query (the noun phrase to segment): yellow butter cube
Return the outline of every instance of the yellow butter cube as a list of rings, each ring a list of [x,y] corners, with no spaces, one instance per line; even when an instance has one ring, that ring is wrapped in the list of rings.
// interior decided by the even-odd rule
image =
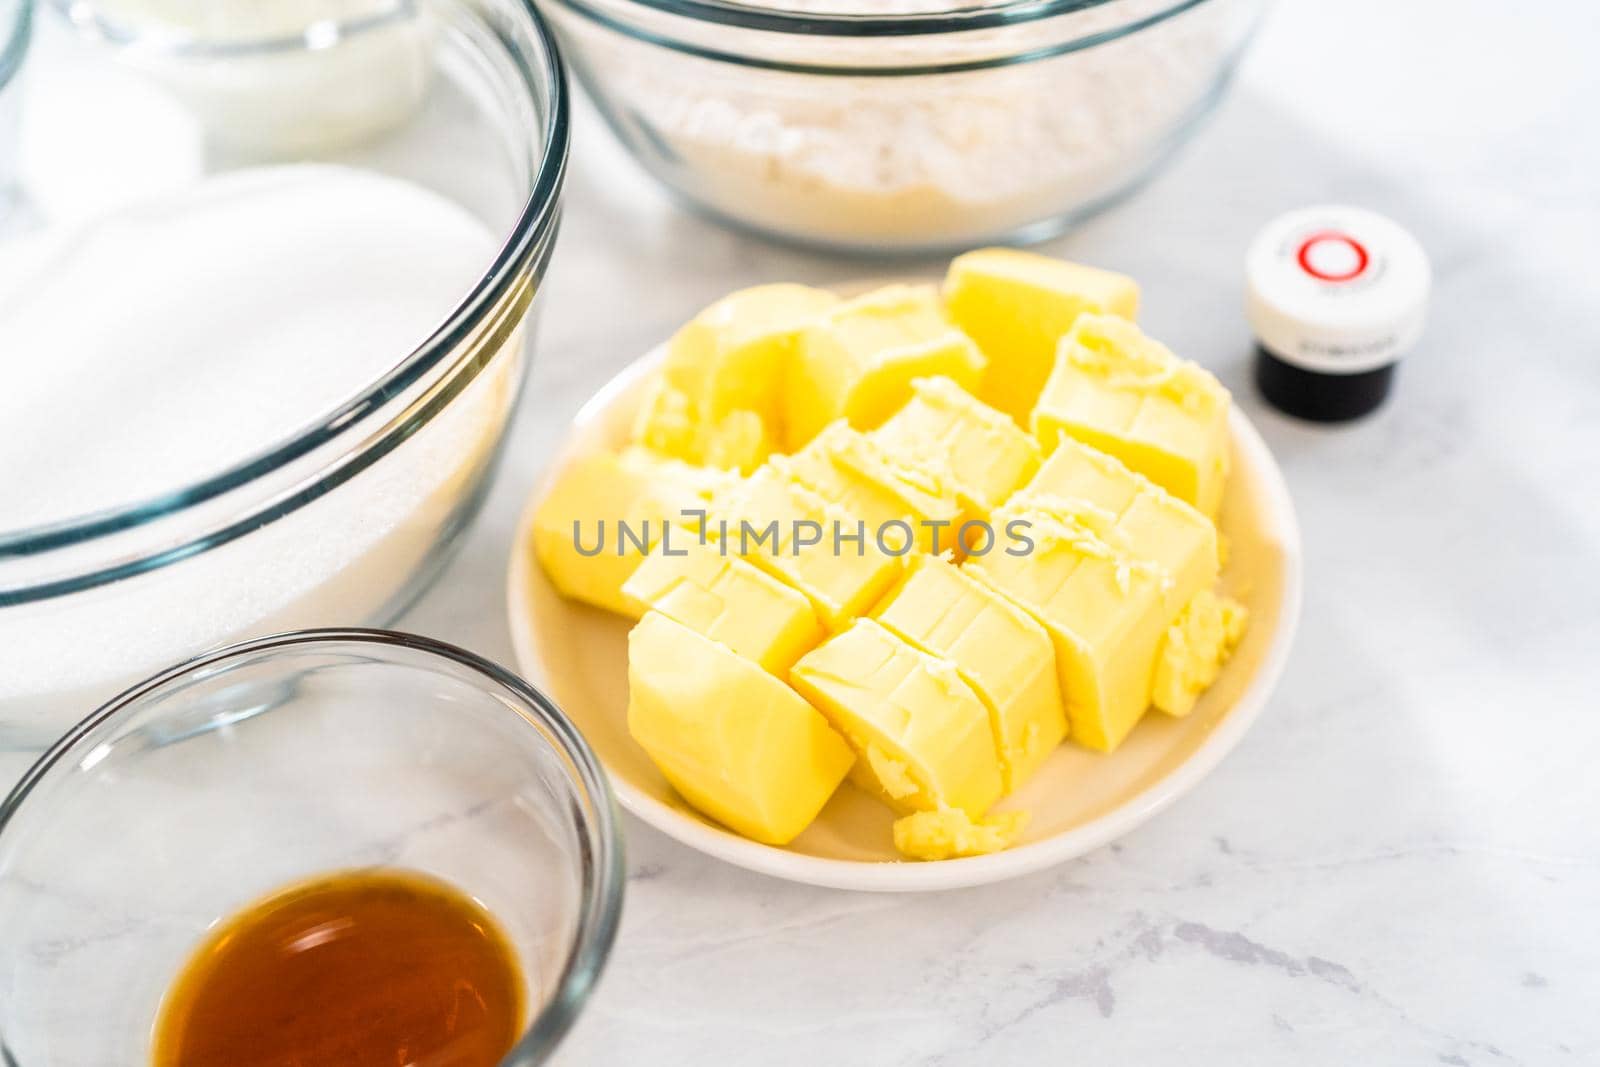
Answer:
[[[1163,590],[1163,603],[1169,619],[1177,617],[1197,591],[1211,588],[1220,572],[1220,553],[1214,525],[1194,508],[1163,491],[1153,487],[1140,493],[1118,518],[1115,529],[1119,545],[1135,558],[1157,564],[1169,578]]]
[[[715,468],[747,474],[753,472],[775,451],[777,440],[771,427],[751,410],[733,410],[714,422],[702,424],[699,451],[705,464]]]
[[[1035,475],[1010,501],[1016,507],[1032,501],[1064,505],[1083,514],[1092,511],[1107,521],[1112,543],[1135,559],[1157,563],[1174,576],[1163,602],[1174,617],[1187,604],[1188,591],[1210,587],[1221,566],[1221,542],[1212,521],[1104,452],[1070,439],[1064,439]]]
[[[718,496],[707,532],[729,544],[729,552],[742,557],[806,595],[827,627],[835,630],[869,608],[898,577],[901,561],[879,550],[870,530],[854,541],[864,522],[767,465]]]
[[[1061,440],[1050,456],[1045,459],[1032,478],[1017,491],[1014,501],[1029,498],[1077,500],[1117,517],[1126,511],[1140,492],[1153,486],[1148,479],[1132,471],[1118,460],[1096,449],[1068,438]]]
[[[903,554],[913,548],[928,553],[954,548],[965,513],[953,487],[927,469],[901,461],[884,450],[876,441],[840,420],[829,425],[798,452],[773,464],[777,469],[867,523],[867,536],[876,540],[882,533],[881,547],[892,554]]]
[[[960,809],[947,810],[915,812],[896,820],[892,829],[896,849],[909,858],[932,861],[989,854],[1008,848],[1018,839],[1029,821],[1029,813],[1024,811],[997,813],[977,821]]]
[[[667,384],[663,378],[656,376],[647,385],[644,397],[635,415],[631,438],[637,445],[660,455],[693,464],[701,463],[700,427],[694,407],[686,393]]]
[[[643,610],[653,609],[744,656],[783,679],[798,657],[824,639],[824,630],[807,597],[742,559],[723,553],[724,544],[692,537],[657,546],[622,587],[623,595]]]
[[[777,284],[742,290],[717,301],[679,330],[669,342],[663,367],[649,387],[634,421],[633,440],[662,454],[694,463],[747,473],[756,468],[782,439],[780,399],[801,328],[840,300],[833,294],[799,285]]]
[[[1154,659],[1170,617],[1162,600],[1163,575],[1151,564],[1140,564],[1116,552],[1104,539],[1110,532],[1097,515],[1052,508],[1008,505],[996,513],[996,521],[1008,527],[1013,521],[1024,525],[1031,546],[1024,556],[998,551],[967,561],[964,569],[1024,607],[1043,624],[1054,640],[1059,677],[1074,740],[1100,751],[1114,751],[1148,707]]]
[[[1002,795],[1002,779],[987,710],[953,665],[917,650],[871,619],[861,619],[801,658],[789,675],[795,688],[825,714],[859,754],[853,779],[902,811],[960,809],[979,817]]]
[[[975,388],[986,361],[975,345],[943,315],[933,286],[894,285],[838,305],[803,331],[785,390],[785,430],[789,450],[797,450],[835,419],[845,418],[858,429],[873,429],[911,398],[911,381],[920,376],[946,375],[965,388]]]
[[[598,452],[583,456],[568,466],[549,489],[534,515],[533,550],[549,578],[561,594],[636,618],[640,610],[622,594],[622,586],[670,524],[685,522],[684,510],[706,510],[716,493],[732,485],[728,475],[691,466],[635,447],[617,454]],[[693,538],[684,531],[676,531],[684,542]]]
[[[1063,435],[1070,435],[1112,455],[1208,515],[1217,514],[1228,470],[1228,413],[1232,397],[1216,378],[1193,362],[1182,360],[1129,322],[1113,316],[1084,315],[1062,341],[1053,370],[1032,414],[1032,430],[1048,452]]]
[[[1041,458],[1038,443],[1009,417],[977,400],[948,377],[915,379],[912,400],[869,436],[887,453],[906,464],[922,467],[953,489],[971,517],[985,517],[1036,472]]]
[[[1158,709],[1175,716],[1188,715],[1202,692],[1214,682],[1223,665],[1244,634],[1248,621],[1248,610],[1236,600],[1219,596],[1209,590],[1203,590],[1194,596],[1185,610],[1168,630],[1157,664],[1153,690],[1153,702]]]
[[[1173,510],[1160,502],[1161,492],[1153,487],[1141,490],[1124,513],[1134,520],[1125,530],[1122,517],[1086,501],[1030,497],[1021,493],[994,516],[998,529],[1024,531],[1026,539],[967,562],[964,569],[1028,610],[1051,634],[1073,739],[1102,752],[1116,749],[1150,704],[1157,656],[1171,620],[1196,592],[1210,585],[1216,575],[1216,541],[1196,529],[1190,518],[1209,526],[1193,509]],[[1160,524],[1168,519],[1178,524],[1169,529]]]
[[[820,713],[786,685],[749,660],[657,612],[649,612],[630,634],[628,727],[631,734],[683,798],[696,809],[748,838],[775,845],[787,844],[813,821],[853,764],[853,751]]]
[[[1082,313],[1107,313],[1131,320],[1137,315],[1139,292],[1136,282],[1123,275],[1012,249],[994,248],[972,251],[951,261],[943,291],[951,318],[976,342],[989,360],[979,395],[1026,427],[1035,402],[1054,365],[1058,343]]]
[[[634,419],[632,439],[639,446],[661,455],[689,463],[748,474],[765,461],[775,448],[777,439],[772,428],[752,410],[736,409],[714,418],[698,411],[684,392],[657,378],[650,385]]]
[[[789,364],[802,329],[840,301],[830,292],[795,284],[773,284],[744,289],[724,297],[700,312],[670,340],[664,367],[665,382],[687,395],[700,415],[712,423],[735,410],[750,411],[775,428],[782,418],[780,401]]]
[[[1005,793],[1011,793],[1028,779],[1068,733],[1051,639],[1042,627],[1021,609],[945,560],[927,555],[914,559],[904,581],[876,608],[875,617],[887,628],[916,647],[953,663],[986,706],[1000,759]]]

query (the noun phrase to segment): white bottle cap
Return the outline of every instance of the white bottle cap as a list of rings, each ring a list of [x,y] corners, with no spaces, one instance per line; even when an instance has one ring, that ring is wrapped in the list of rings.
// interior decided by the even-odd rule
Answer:
[[[1256,238],[1247,255],[1247,313],[1258,341],[1275,356],[1305,370],[1328,374],[1355,374],[1392,364],[1414,344],[1422,332],[1431,281],[1428,259],[1418,242],[1395,222],[1365,209],[1342,206],[1322,206],[1293,211],[1274,220]]]

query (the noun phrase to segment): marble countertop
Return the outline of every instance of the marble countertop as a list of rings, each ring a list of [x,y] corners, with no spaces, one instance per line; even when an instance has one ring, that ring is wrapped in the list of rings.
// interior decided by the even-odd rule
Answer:
[[[784,884],[704,858],[628,818],[629,887],[624,926],[607,974],[560,1056],[561,1064],[946,1064],[1048,1062],[1166,1064],[1580,1064],[1600,1061],[1600,923],[1600,721],[1589,668],[1600,651],[1600,276],[1590,258],[1600,246],[1600,125],[1593,119],[1600,26],[1587,0],[1522,5],[1512,19],[1495,0],[1301,2],[1277,7],[1215,122],[1146,190],[1046,250],[1130,272],[1143,282],[1151,331],[1217,371],[1261,429],[1285,470],[1304,526],[1307,595],[1298,643],[1272,707],[1235,753],[1196,791],[1120,843],[1045,873],[989,888],[914,897],[855,894]],[[565,423],[593,389],[699,307],[732,287],[768,280],[834,281],[882,271],[882,265],[818,257],[735,234],[682,211],[632,165],[587,108],[579,117],[564,232],[545,292],[540,352],[503,473],[484,515],[444,579],[400,624],[512,662],[501,597],[514,517]],[[1428,333],[1383,412],[1347,429],[1313,429],[1267,411],[1248,381],[1249,334],[1240,309],[1242,251],[1256,228],[1279,210],[1329,199],[1371,206],[1407,223],[1432,253],[1438,280]],[[627,315],[594,316],[599,303],[627,305]]]

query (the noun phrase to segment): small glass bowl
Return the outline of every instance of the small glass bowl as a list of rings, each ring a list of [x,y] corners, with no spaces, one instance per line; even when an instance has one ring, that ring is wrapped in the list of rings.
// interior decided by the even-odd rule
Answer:
[[[649,173],[711,214],[780,239],[852,252],[907,254],[960,249],[984,242],[1043,240],[1129,192],[1192,134],[1222,95],[1266,0],[1012,0],[983,4],[945,0],[769,0],[538,0],[559,34],[567,59],[617,136]]]
[[[169,91],[201,122],[211,143],[230,153],[272,158],[320,155],[408,124],[423,104],[437,74],[431,52],[452,15],[432,0],[307,0],[298,4],[219,0],[183,8],[192,24],[172,22],[173,11],[139,0],[54,0],[53,6],[83,37],[115,46],[123,61]]]
[[[542,1063],[584,1004],[609,952],[618,924],[624,885],[618,818],[604,777],[582,736],[546,698],[514,675],[470,653],[420,637],[373,630],[318,630],[269,637],[203,656],[139,684],[94,713],[44,756],[0,806],[0,1061],[15,1067],[91,1067],[148,1062],[151,1031],[163,994],[209,929],[269,892],[330,871],[376,866],[413,870],[442,879],[479,900],[511,937],[528,981],[531,1018],[504,1067]]]
[[[570,135],[563,65],[546,30],[527,0],[416,0],[394,16],[270,41],[213,45],[118,29],[93,7],[63,3],[38,6],[20,87],[26,95],[19,161],[24,197],[0,237],[180,189],[199,178],[262,164],[324,162],[395,177],[454,201],[486,225],[496,242],[454,306],[442,309],[436,329],[394,352],[390,370],[249,456],[217,455],[214,472],[157,494],[87,505],[71,513],[0,527],[0,748],[36,750],[130,682],[200,650],[263,634],[312,626],[382,624],[396,617],[438,572],[487,494],[529,360],[536,299],[557,233]]]

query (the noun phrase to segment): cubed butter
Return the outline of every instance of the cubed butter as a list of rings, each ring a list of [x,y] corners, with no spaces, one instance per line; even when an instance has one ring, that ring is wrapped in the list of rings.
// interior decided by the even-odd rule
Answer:
[[[1150,515],[1165,514],[1159,507],[1138,513],[1140,528],[1132,533],[1120,529],[1120,517],[1087,501],[1019,496],[995,514],[996,528],[1023,531],[1027,540],[967,561],[966,570],[1028,610],[1051,634],[1072,737],[1085,746],[1103,751],[1114,751],[1150,705],[1156,660],[1168,627],[1184,603],[1215,579],[1215,540],[1189,536],[1187,526],[1172,535],[1186,547],[1157,545],[1158,551],[1137,555],[1132,546],[1153,536],[1148,530]],[[1180,558],[1186,550],[1200,559]]]
[[[1132,557],[1158,565],[1169,578],[1163,589],[1163,603],[1169,619],[1176,618],[1198,591],[1211,588],[1220,572],[1220,553],[1214,524],[1193,507],[1152,486],[1140,492],[1118,518],[1115,529],[1119,542]]]
[[[1041,458],[1038,443],[1008,416],[984,404],[947,377],[915,379],[912,399],[870,436],[888,454],[906,464],[921,467],[953,489],[970,517],[985,518],[1036,472]]]
[[[693,464],[701,463],[700,428],[697,415],[688,395],[681,390],[668,385],[664,378],[655,375],[646,386],[643,399],[633,418],[632,440],[636,445],[662,456]]]
[[[1210,588],[1220,570],[1221,544],[1212,521],[1111,456],[1071,439],[1064,439],[1031,479],[1009,502],[1016,508],[1031,500],[1069,507],[1083,517],[1093,514],[1103,518],[1108,539],[1134,559],[1157,563],[1173,576],[1163,600],[1170,615],[1175,617],[1184,607],[1193,590]]]
[[[664,367],[665,380],[689,396],[703,415],[715,420],[734,410],[750,410],[774,426],[781,420],[780,400],[789,363],[802,329],[840,301],[830,292],[795,284],[770,284],[744,289],[725,296],[700,312],[670,339]]]
[[[880,546],[894,555],[911,551],[934,552],[954,548],[965,513],[954,488],[935,472],[903,461],[887,452],[877,442],[841,419],[829,425],[798,452],[773,464],[795,480],[867,523],[867,538],[881,539]]]
[[[840,300],[832,293],[794,284],[773,284],[738,291],[712,304],[679,330],[669,342],[663,368],[635,419],[634,440],[662,453],[691,462],[749,473],[783,440],[781,398],[801,328]]]
[[[630,634],[628,727],[631,734],[683,798],[697,810],[754,841],[786,845],[813,821],[853,764],[852,749],[818,711],[787,686],[749,660],[657,612],[649,612]]]
[[[714,468],[748,474],[758,468],[776,450],[777,442],[773,429],[753,411],[741,409],[728,412],[715,421],[702,424],[699,448],[704,464]]]
[[[1214,682],[1222,666],[1242,638],[1248,623],[1248,610],[1235,599],[1219,596],[1210,590],[1203,590],[1194,596],[1181,615],[1168,629],[1157,664],[1154,682],[1153,702],[1158,709],[1175,716],[1188,715],[1200,695]]]
[[[845,418],[858,429],[874,429],[911,398],[911,381],[920,376],[946,375],[966,389],[976,387],[986,361],[974,343],[945,317],[933,286],[894,285],[836,306],[803,331],[785,390],[785,429],[788,448],[796,451],[835,419]]]
[[[638,617],[638,607],[623,595],[622,586],[671,524],[683,523],[685,510],[706,510],[715,494],[731,485],[729,476],[656,455],[641,448],[629,448],[618,454],[598,452],[581,457],[564,470],[542,500],[534,516],[533,550],[549,578],[561,594],[631,617]],[[682,530],[675,532],[687,543],[694,535]]]
[[[901,811],[959,809],[979,817],[1001,796],[1003,784],[987,710],[953,665],[915,649],[875,621],[863,618],[801,658],[791,672],[790,681],[846,738],[859,755],[853,779]]]
[[[1083,315],[1061,342],[1055,365],[1032,414],[1032,429],[1047,452],[1066,434],[1114,456],[1211,517],[1219,509],[1228,469],[1228,418],[1231,396],[1215,377],[1196,364],[1181,359],[1126,320],[1108,315]]]
[[[932,861],[989,854],[1008,848],[1018,839],[1029,821],[1029,813],[1024,811],[1000,812],[977,821],[960,809],[915,812],[896,820],[892,829],[896,849],[909,858]]]
[[[926,555],[913,560],[905,578],[876,609],[875,617],[887,628],[917,648],[952,662],[986,706],[1001,765],[1004,791],[1009,794],[1025,782],[1068,733],[1051,638],[1040,625],[1017,606],[944,559]]]
[[[1140,493],[1153,485],[1148,479],[1132,471],[1118,460],[1096,449],[1068,438],[1060,440],[1056,448],[1037,470],[1032,478],[1017,491],[1014,501],[1030,497],[1078,500],[1115,516],[1120,516]]]
[[[1055,363],[1057,345],[1081,314],[1106,313],[1132,320],[1137,314],[1139,291],[1135,282],[1126,276],[1014,249],[992,248],[965,253],[951,262],[944,287],[946,306],[953,320],[975,341],[989,360],[979,395],[1026,427],[1033,407]]]
[[[774,430],[753,410],[735,409],[715,418],[697,411],[683,391],[657,378],[650,385],[634,420],[632,438],[636,445],[663,456],[694,464],[746,474],[758,467],[774,451],[777,441]]]
[[[656,547],[623,586],[622,593],[642,611],[652,609],[727,647],[783,679],[794,662],[823,639],[825,632],[807,597],[742,559],[724,553],[724,543],[691,537]]]
[[[708,529],[710,535],[729,541],[730,553],[741,556],[806,595],[827,627],[835,630],[868,609],[897,578],[901,568],[900,560],[879,550],[869,530],[860,540],[850,541],[860,529],[861,520],[767,465],[718,496]]]

